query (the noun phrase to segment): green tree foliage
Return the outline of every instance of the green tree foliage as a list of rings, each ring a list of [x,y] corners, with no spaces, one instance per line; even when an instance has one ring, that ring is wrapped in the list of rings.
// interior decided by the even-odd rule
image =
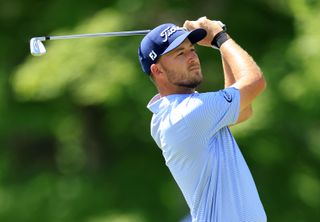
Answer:
[[[251,169],[270,221],[290,221],[309,222],[318,220],[320,203],[320,107],[319,103],[320,85],[319,65],[320,57],[320,2],[315,0],[230,1],[156,1],[138,0],[134,2],[128,0],[96,1],[52,0],[48,2],[34,0],[24,1],[13,0],[0,2],[1,39],[0,65],[0,113],[0,187],[0,221],[29,221],[68,222],[75,221],[98,222],[120,222],[179,221],[188,211],[184,200],[165,165],[160,152],[149,135],[149,122],[152,115],[145,107],[149,99],[156,93],[156,89],[140,69],[137,54],[137,48],[142,36],[129,37],[81,39],[44,42],[48,53],[42,57],[29,56],[28,39],[46,33],[52,35],[147,29],[164,22],[183,23],[185,19],[195,19],[203,15],[226,23],[231,36],[254,57],[263,70],[268,83],[268,89],[254,104],[255,115],[251,120],[232,129]],[[219,52],[212,49],[197,47],[206,80],[198,91],[218,90],[224,85]]]

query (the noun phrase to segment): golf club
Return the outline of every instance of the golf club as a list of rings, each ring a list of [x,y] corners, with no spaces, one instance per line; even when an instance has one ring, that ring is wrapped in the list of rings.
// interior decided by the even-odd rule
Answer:
[[[130,31],[110,32],[103,33],[85,34],[68,35],[62,36],[49,36],[35,37],[31,38],[30,43],[30,50],[32,55],[35,56],[41,56],[45,54],[46,50],[43,44],[43,41],[53,40],[66,39],[83,38],[100,37],[121,36],[122,36],[145,35],[151,31],[152,30],[139,30],[135,31]],[[221,21],[217,21],[221,27],[226,31],[226,27]]]
[[[140,35],[144,35],[150,32],[152,30],[138,30],[136,31],[132,31],[112,32],[101,33],[87,34],[67,35],[65,36],[51,36],[35,37],[31,38],[30,43],[30,50],[32,55],[35,56],[41,56],[45,54],[46,50],[43,44],[43,41],[54,40],[65,39],[86,38],[98,37],[119,36],[127,36]]]

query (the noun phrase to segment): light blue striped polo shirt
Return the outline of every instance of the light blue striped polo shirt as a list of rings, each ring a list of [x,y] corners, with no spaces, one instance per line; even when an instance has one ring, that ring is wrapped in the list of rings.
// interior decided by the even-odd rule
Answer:
[[[156,96],[149,102],[148,107],[153,113],[151,124],[151,134],[162,151],[166,164],[182,192],[190,209],[193,222],[266,222],[266,216],[251,174],[234,138],[227,126],[236,123],[239,115],[240,93],[236,88],[228,88],[217,92],[184,94],[174,94],[164,97]]]

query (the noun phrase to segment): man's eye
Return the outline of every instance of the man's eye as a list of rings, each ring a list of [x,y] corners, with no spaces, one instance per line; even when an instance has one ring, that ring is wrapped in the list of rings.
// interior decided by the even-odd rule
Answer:
[[[180,52],[180,54],[179,52],[177,56],[179,56],[183,55],[183,52]]]

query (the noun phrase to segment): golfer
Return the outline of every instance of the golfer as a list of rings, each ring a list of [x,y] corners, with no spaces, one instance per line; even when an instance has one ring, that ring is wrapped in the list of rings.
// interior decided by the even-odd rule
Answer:
[[[252,101],[265,89],[266,84],[261,71],[250,55],[244,50],[223,30],[221,23],[203,17],[195,21],[185,21],[184,29],[172,24],[163,24],[155,28],[145,36],[141,42],[138,52],[141,65],[144,72],[149,75],[157,88],[159,93],[149,102],[148,107],[153,113],[151,124],[151,135],[162,151],[166,164],[182,192],[190,210],[192,222],[266,222],[266,215],[250,171],[229,128],[248,119],[252,113]],[[202,46],[217,48],[221,53],[225,84],[224,89],[214,92],[198,93],[196,89],[203,79],[200,62],[195,49],[195,42]]]

